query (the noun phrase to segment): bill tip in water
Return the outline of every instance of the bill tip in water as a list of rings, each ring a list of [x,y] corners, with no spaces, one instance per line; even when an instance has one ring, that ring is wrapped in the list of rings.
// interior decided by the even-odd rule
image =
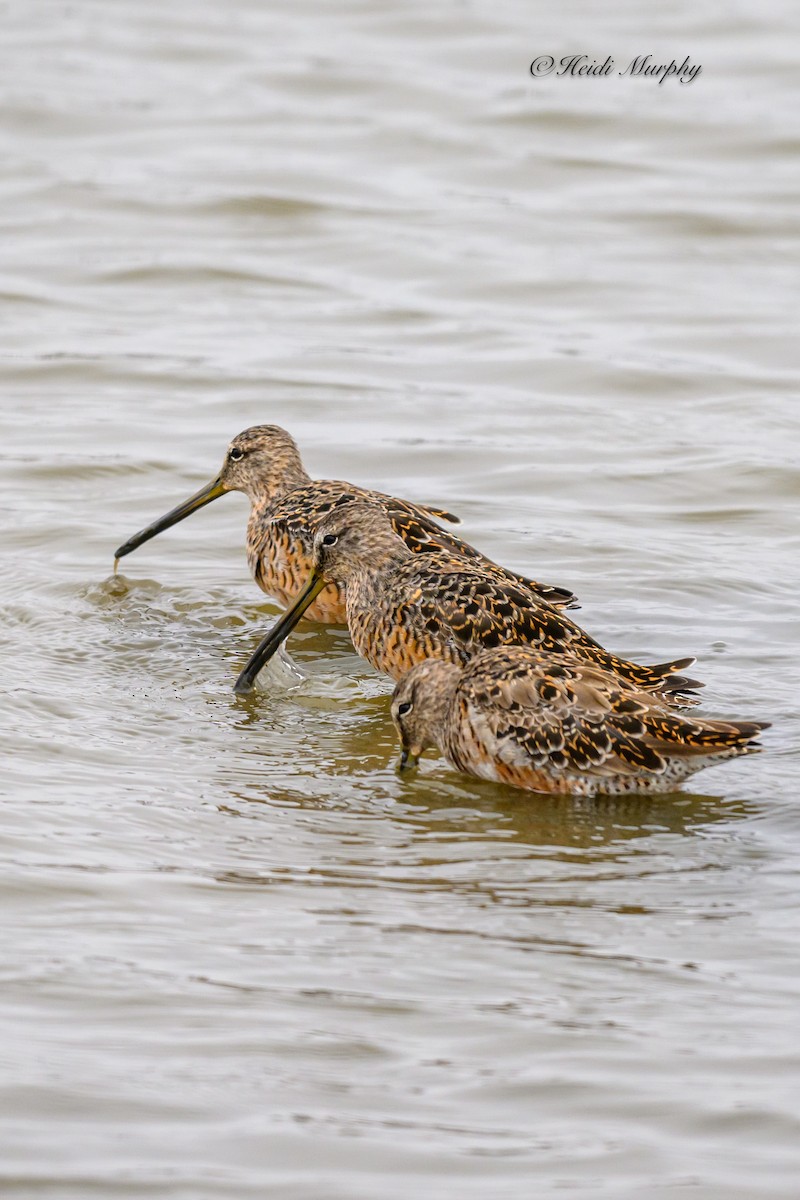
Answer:
[[[238,695],[246,695],[251,694],[254,689],[254,679],[246,669],[240,674],[235,683],[233,689],[234,693]]]
[[[397,764],[397,772],[400,774],[404,773],[407,769],[417,767],[418,760],[409,750],[403,749]]]

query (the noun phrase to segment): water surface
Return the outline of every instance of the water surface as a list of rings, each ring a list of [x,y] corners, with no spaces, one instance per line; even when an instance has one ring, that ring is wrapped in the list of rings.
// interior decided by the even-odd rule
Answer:
[[[797,747],[798,450],[795,58],[785,3],[733,16],[672,2],[647,17],[629,3],[600,18],[568,6],[552,16],[506,0],[491,6],[273,3],[83,3],[5,6],[4,25],[0,443],[6,487],[2,572],[3,918],[0,1177],[9,1196],[394,1200],[415,1191],[424,1197],[795,1198],[800,1170]],[[767,753],[704,773],[678,798],[543,801],[460,777],[432,756],[411,781],[398,779],[384,683],[353,655],[343,632],[306,626],[291,651],[311,678],[295,692],[284,678],[250,701],[233,697],[231,684],[275,610],[249,581],[242,549],[247,502],[230,496],[138,551],[111,577],[114,546],[213,476],[230,436],[256,422],[281,422],[296,436],[310,470],[442,504],[463,516],[465,534],[497,559],[578,591],[586,628],[617,651],[646,660],[696,653],[707,713],[773,720]],[[629,79],[531,79],[532,57],[585,51],[595,56],[690,55],[704,70],[691,87]]]

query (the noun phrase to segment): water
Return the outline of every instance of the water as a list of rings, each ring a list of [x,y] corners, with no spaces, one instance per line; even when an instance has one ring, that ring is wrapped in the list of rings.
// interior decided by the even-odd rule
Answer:
[[[648,1196],[735,1200],[796,1197],[800,1167],[797,747],[798,438],[796,352],[797,69],[787,4],[715,13],[672,1],[643,20],[640,7],[533,14],[527,5],[210,3],[8,4],[3,11],[1,448],[5,485],[2,573],[3,911],[0,1179],[12,1197],[331,1198]],[[384,683],[353,655],[342,631],[306,627],[290,643],[306,682],[284,675],[253,700],[234,699],[230,685],[275,611],[248,580],[242,547],[247,502],[227,497],[110,570],[116,544],[212,477],[234,432],[263,421],[284,423],[300,442],[309,470],[445,505],[463,515],[465,534],[497,559],[578,591],[584,624],[614,650],[649,661],[695,652],[708,713],[773,720],[765,754],[703,773],[680,798],[545,802],[465,779],[431,757],[413,782],[398,779]],[[694,84],[528,76],[535,55],[586,52],[594,57],[685,56],[704,67]]]

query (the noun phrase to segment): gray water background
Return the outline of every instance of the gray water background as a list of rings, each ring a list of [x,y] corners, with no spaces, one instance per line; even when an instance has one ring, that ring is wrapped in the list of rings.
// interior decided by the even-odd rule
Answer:
[[[613,11],[510,3],[99,2],[17,3],[3,5],[0,125],[0,451],[3,467],[0,663],[2,961],[0,999],[0,1182],[10,1197],[347,1200],[564,1196],[746,1200],[800,1196],[800,1025],[798,871],[798,187],[797,20],[795,6],[613,5]],[[291,647],[310,680],[296,691],[280,681],[248,703],[232,697],[231,682],[275,611],[248,579],[242,546],[247,502],[231,496],[136,553],[112,580],[113,547],[214,475],[232,434],[256,422],[281,422],[298,438],[309,470],[444,504],[464,517],[464,534],[498,559],[578,591],[585,627],[615,650],[649,661],[694,652],[708,713],[773,720],[765,754],[705,772],[679,799],[545,801],[460,777],[432,756],[411,782],[397,779],[385,684],[354,656],[343,632],[307,626]],[[691,86],[632,78],[529,77],[533,57],[581,52],[625,66],[639,53],[703,64]]]

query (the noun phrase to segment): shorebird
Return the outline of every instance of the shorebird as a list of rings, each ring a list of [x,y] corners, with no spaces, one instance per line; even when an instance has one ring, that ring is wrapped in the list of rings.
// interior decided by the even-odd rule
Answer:
[[[693,657],[653,666],[638,665],[609,653],[568,617],[515,582],[494,576],[477,564],[452,556],[415,554],[394,530],[388,517],[378,505],[355,501],[329,513],[319,524],[313,542],[312,567],[305,587],[258,647],[234,686],[240,694],[251,690],[257,675],[329,581],[344,588],[347,622],[355,650],[376,668],[397,680],[422,659],[437,657],[461,666],[482,649],[503,644],[528,644],[549,654],[568,652],[611,671],[639,687],[673,696],[703,685],[675,673],[693,664]]]
[[[525,645],[484,649],[463,666],[439,659],[429,659],[414,666],[396,685],[390,709],[401,741],[400,769],[414,765],[426,747],[437,746],[450,765],[466,774],[534,791],[583,795],[671,791],[689,775],[723,760],[760,750],[756,738],[769,723],[709,720],[678,714],[660,699],[629,684],[618,675],[570,655],[549,655]]]
[[[378,505],[389,519],[394,530],[415,553],[455,555],[477,565],[497,578],[508,580],[557,607],[577,607],[576,597],[568,589],[544,584],[502,568],[466,542],[439,526],[438,520],[458,523],[458,518],[444,510],[416,504],[342,481],[312,480],[304,468],[296,443],[284,429],[275,425],[252,426],[233,438],[218,476],[191,497],[128,539],[115,553],[115,563],[147,541],[229,491],[245,492],[251,503],[246,539],[247,559],[252,576],[265,593],[285,606],[296,596],[312,568],[310,549],[316,524],[337,506],[358,499]],[[345,624],[346,615],[341,586],[332,582],[323,589],[306,611],[308,618],[323,622]]]

